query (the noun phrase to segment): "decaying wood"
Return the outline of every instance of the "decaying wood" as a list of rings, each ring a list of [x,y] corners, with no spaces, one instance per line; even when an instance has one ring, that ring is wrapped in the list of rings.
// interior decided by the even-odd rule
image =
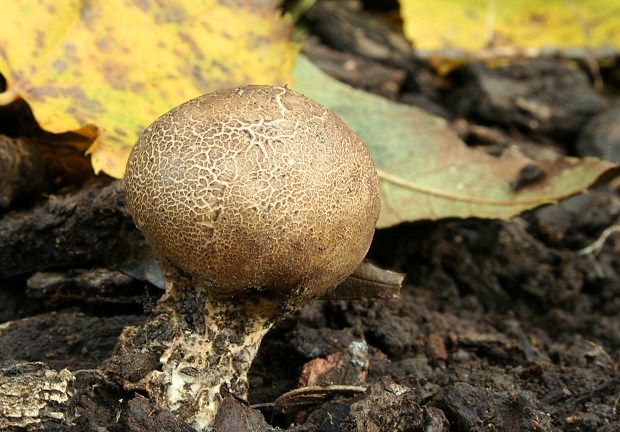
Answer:
[[[73,394],[73,386],[74,376],[66,369],[55,371],[43,363],[14,362],[4,365],[0,370],[0,430],[13,430],[17,429],[29,431],[39,430],[44,427],[51,430],[52,425],[70,425],[70,416],[67,403]]]
[[[226,396],[223,401],[214,422],[213,426],[215,431],[257,432],[269,432],[279,430],[271,427],[267,424],[262,414],[258,411],[251,408],[233,396]]]
[[[43,188],[43,173],[41,161],[36,151],[24,139],[13,139],[0,134],[0,209],[8,208],[14,199],[19,196],[33,193]]]
[[[75,132],[70,132],[55,134],[42,130],[35,124],[28,123],[26,130],[21,127],[17,130],[7,130],[5,123],[7,119],[6,113],[0,110],[0,209],[8,208],[14,199],[20,197],[36,198],[42,192],[51,193],[65,186],[82,182],[94,176],[94,172],[90,160],[85,153],[100,132],[96,127],[87,125]],[[12,137],[4,135],[2,131],[17,134]]]
[[[68,367],[71,371],[96,368],[101,365],[101,361],[111,355],[118,336],[124,327],[139,324],[144,318],[137,315],[119,315],[104,317],[88,316],[82,313],[68,311],[64,312],[52,311],[10,321],[0,325],[0,363],[14,359],[32,362],[44,362],[48,366],[57,370]],[[138,363],[134,358],[134,366]]]
[[[378,20],[373,16],[362,11],[356,10],[345,2],[323,1],[315,3],[305,14],[311,23],[312,31],[321,37],[324,43],[340,51],[354,53],[385,64],[410,71],[416,68],[413,48],[402,33],[397,32],[388,25]]]
[[[356,54],[337,51],[319,43],[318,38],[312,36],[304,42],[302,53],[308,57],[311,61],[329,75],[356,88],[371,92],[395,101],[406,79],[406,71],[401,68],[392,67]]]
[[[130,243],[141,237],[127,210],[121,182],[116,181],[109,183],[97,183],[77,193],[60,197],[52,196],[40,206],[26,212],[12,212],[0,220],[0,277],[5,278],[61,266],[78,266],[89,263],[111,260],[120,253],[126,253]]]

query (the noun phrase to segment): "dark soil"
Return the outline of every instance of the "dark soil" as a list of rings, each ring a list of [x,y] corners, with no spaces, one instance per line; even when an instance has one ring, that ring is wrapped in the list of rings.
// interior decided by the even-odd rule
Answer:
[[[620,398],[620,241],[612,233],[597,254],[579,254],[620,218],[620,199],[613,181],[553,206],[543,207],[508,221],[476,220],[420,221],[378,231],[368,257],[381,267],[407,273],[400,300],[316,301],[282,322],[266,336],[250,372],[249,405],[231,395],[225,399],[216,421],[218,431],[266,431],[279,428],[291,431],[620,431],[620,416],[616,409]],[[141,322],[161,293],[152,256],[128,214],[121,183],[100,177],[72,190],[59,190],[51,196],[18,200],[0,218],[0,322],[0,377],[29,371],[18,362],[43,362],[53,369],[69,368],[76,376],[75,394],[64,411],[77,414],[73,426],[47,419],[41,430],[104,431],[190,431],[168,412],[154,407],[140,392],[124,391],[114,384],[114,374],[143,373],[154,360],[149,358],[118,359],[106,362],[123,327]],[[559,155],[615,157],[619,152],[617,89],[620,85],[618,69],[602,70],[606,89],[594,91],[590,69],[569,67],[560,59],[529,59],[495,69],[473,62],[445,77],[436,76],[430,67],[393,38],[403,37],[382,21],[347,9],[332,9],[337,2],[318,2],[304,21],[313,34],[303,51],[327,71],[356,86],[400,102],[415,105],[448,119],[467,143],[497,156],[513,145],[536,160]],[[385,47],[390,55],[374,59],[357,39],[362,35]],[[339,385],[332,390],[287,394],[300,386],[322,386]],[[358,74],[347,74],[344,65],[361,64]],[[332,16],[341,20],[336,29],[330,22]]]

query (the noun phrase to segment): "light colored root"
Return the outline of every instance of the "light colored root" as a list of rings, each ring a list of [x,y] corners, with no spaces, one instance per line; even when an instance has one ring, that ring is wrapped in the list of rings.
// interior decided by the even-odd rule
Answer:
[[[594,267],[596,271],[598,276],[602,279],[606,278],[605,272],[601,266],[596,259],[596,257],[602,248],[605,242],[610,235],[616,232],[620,232],[620,223],[617,223],[604,230],[597,240],[585,248],[582,249],[575,252],[578,255],[586,255]]]

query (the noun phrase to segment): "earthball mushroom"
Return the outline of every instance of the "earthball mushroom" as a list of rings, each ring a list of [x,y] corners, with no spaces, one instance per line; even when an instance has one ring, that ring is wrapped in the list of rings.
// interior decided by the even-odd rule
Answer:
[[[320,104],[285,87],[247,86],[208,93],[172,109],[147,128],[134,146],[127,165],[125,183],[127,202],[132,216],[154,252],[163,271],[166,291],[146,324],[124,332],[125,341],[160,357],[161,368],[145,377],[142,382],[153,400],[199,430],[208,430],[224,394],[230,393],[247,399],[247,372],[265,333],[280,318],[333,289],[358,267],[368,251],[380,210],[380,187],[375,167],[363,143],[340,118]]]

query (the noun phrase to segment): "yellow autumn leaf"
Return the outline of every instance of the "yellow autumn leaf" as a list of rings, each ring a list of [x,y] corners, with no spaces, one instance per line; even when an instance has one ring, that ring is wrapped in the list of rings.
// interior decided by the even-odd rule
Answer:
[[[400,0],[405,34],[419,50],[459,49],[470,51],[501,47],[535,48],[552,47],[560,49],[565,48],[588,47],[620,49],[620,0],[519,0],[509,1],[487,0]]]
[[[184,0],[158,2],[154,0],[127,1],[119,0],[94,0],[86,2],[75,0],[0,0],[0,72],[8,82],[8,91],[0,95],[0,105],[20,96],[29,103],[37,120],[44,129],[53,132],[76,130],[87,124],[96,124],[102,133],[91,149],[93,167],[117,178],[122,177],[129,152],[140,133],[154,120],[173,107],[203,93],[244,84],[291,84],[290,73],[298,48],[291,40],[292,25],[268,3],[245,0],[230,2],[211,0],[198,1]]]

